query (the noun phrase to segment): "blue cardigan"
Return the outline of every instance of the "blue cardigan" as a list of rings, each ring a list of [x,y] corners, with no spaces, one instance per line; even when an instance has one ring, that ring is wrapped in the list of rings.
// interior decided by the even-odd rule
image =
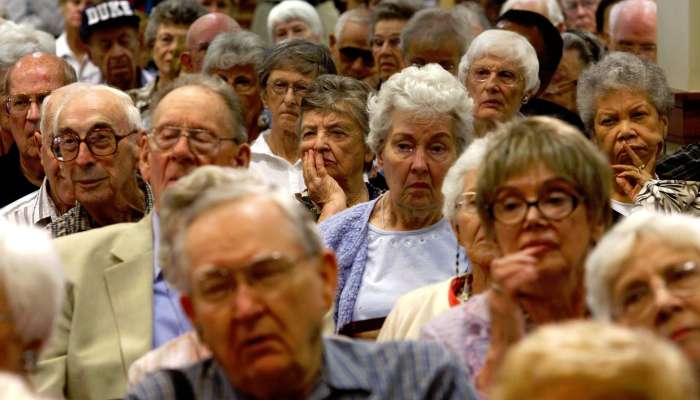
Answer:
[[[351,322],[366,263],[368,251],[368,240],[369,218],[379,197],[368,202],[362,203],[335,215],[318,225],[323,239],[327,247],[335,251],[338,263],[338,283],[334,314],[334,318],[337,333],[343,327]]]

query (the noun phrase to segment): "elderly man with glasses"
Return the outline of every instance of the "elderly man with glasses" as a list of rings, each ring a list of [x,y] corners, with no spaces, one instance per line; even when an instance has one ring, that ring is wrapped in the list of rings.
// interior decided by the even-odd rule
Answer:
[[[72,301],[66,302],[52,340],[40,360],[35,382],[44,394],[73,398],[123,398],[127,388],[127,371],[131,363],[152,349],[192,329],[180,307],[178,291],[166,283],[158,261],[154,255],[158,253],[160,224],[158,203],[164,192],[172,183],[199,166],[209,164],[246,167],[251,151],[246,143],[240,102],[230,87],[221,81],[198,75],[185,75],[158,92],[154,98],[151,131],[139,135],[141,176],[152,186],[156,209],[136,223],[114,225],[62,238],[55,242],[65,264],[69,282],[66,295]],[[113,137],[104,124],[109,120],[105,115],[102,127],[96,123],[89,136],[56,137],[56,153],[67,160],[75,156],[75,148],[80,148],[79,160],[89,148],[93,157],[114,158],[106,155],[114,145],[118,147],[138,136],[125,137],[134,130],[115,128],[119,135]],[[59,114],[57,128],[60,136],[62,119]],[[132,106],[132,113],[138,117],[138,111]]]
[[[132,389],[127,399],[327,399],[475,399],[475,395],[462,376],[464,372],[452,354],[432,343],[382,343],[354,342],[346,338],[321,336],[322,322],[335,297],[337,264],[333,252],[324,247],[310,215],[296,200],[244,170],[205,167],[178,182],[165,195],[160,203],[163,219],[159,256],[168,280],[182,292],[181,303],[203,341],[214,355],[188,367],[152,375]]]
[[[51,143],[52,152],[73,185],[77,204],[66,213],[53,220],[49,226],[54,237],[60,237],[116,223],[138,221],[152,209],[152,196],[150,189],[137,172],[138,156],[138,134],[142,131],[140,116],[129,96],[115,88],[102,85],[92,85],[68,93],[58,105],[51,130],[53,135]]]

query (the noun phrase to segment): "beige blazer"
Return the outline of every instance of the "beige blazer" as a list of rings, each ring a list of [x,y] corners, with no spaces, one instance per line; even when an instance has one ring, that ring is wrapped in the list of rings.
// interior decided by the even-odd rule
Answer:
[[[37,370],[32,378],[38,390],[45,395],[75,399],[111,399],[124,397],[127,390],[127,371],[132,362],[150,350],[152,346],[153,256],[151,214],[136,223],[118,224],[56,239],[55,243],[63,261],[67,280],[64,305],[54,328],[54,333],[41,355]]]

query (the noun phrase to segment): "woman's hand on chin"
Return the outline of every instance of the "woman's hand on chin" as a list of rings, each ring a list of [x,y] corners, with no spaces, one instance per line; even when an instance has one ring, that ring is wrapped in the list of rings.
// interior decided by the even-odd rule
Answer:
[[[333,208],[336,213],[347,207],[347,199],[346,194],[334,178],[328,174],[325,168],[323,158],[321,154],[313,150],[309,150],[302,155],[302,159],[303,177],[311,199],[316,204],[323,209],[327,207]]]
[[[625,194],[632,203],[647,181],[653,179],[656,162],[656,154],[653,154],[650,160],[645,164],[641,159],[627,143],[623,144],[625,150],[632,161],[632,165],[626,164],[618,164],[610,165],[615,175],[615,181],[617,185]]]
[[[516,299],[519,291],[525,286],[536,280],[538,276],[536,264],[537,260],[536,254],[542,249],[538,247],[530,247],[518,252],[495,259],[491,264],[491,285],[487,292],[491,321],[490,346],[484,366],[478,373],[475,381],[478,389],[483,392],[487,392],[509,348],[520,340],[525,334],[525,315]]]

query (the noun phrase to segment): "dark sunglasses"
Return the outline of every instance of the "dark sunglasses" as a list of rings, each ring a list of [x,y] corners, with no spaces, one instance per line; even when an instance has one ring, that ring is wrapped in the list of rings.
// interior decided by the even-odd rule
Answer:
[[[361,58],[364,65],[368,67],[374,67],[374,61],[372,52],[369,50],[353,47],[344,47],[339,49],[340,54],[344,61],[349,62],[353,62],[359,58]]]

